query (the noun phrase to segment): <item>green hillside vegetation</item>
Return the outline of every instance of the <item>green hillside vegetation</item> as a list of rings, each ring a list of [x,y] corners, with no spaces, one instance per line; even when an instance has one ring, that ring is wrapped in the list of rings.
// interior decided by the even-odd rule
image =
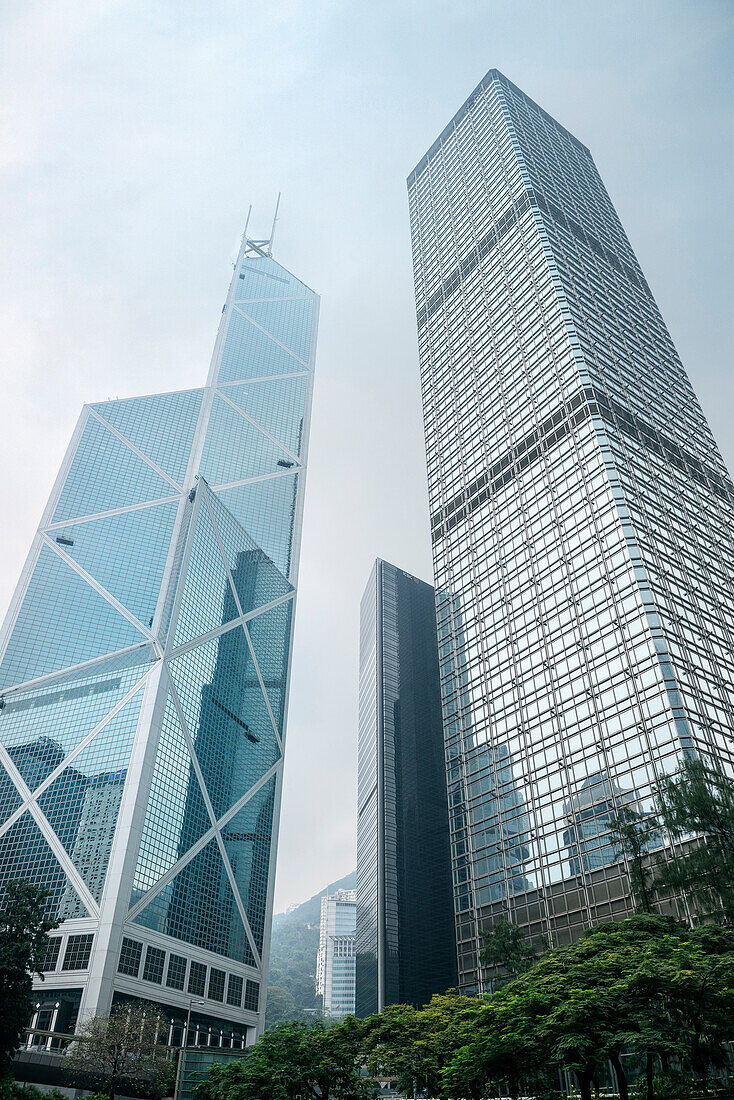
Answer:
[[[266,1027],[285,1021],[313,1019],[321,1014],[321,999],[315,991],[316,962],[318,953],[321,898],[340,889],[354,889],[356,885],[356,871],[331,884],[289,913],[276,914],[273,919],[266,1017]]]

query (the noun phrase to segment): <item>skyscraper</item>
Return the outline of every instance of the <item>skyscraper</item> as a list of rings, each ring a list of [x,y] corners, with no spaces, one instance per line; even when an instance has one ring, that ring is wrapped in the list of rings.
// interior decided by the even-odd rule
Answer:
[[[172,1041],[181,1042],[184,1020],[251,1041],[263,1016],[286,713],[318,309],[318,296],[271,258],[269,242],[244,238],[221,319],[207,384],[199,389],[85,406],[5,622],[0,648],[0,883],[21,876],[50,889],[49,912],[63,921],[51,942],[40,1000],[62,1004],[58,1026],[71,1027],[76,1017],[107,1012],[119,999],[138,997],[162,1005],[173,1022]]]
[[[339,889],[334,894],[322,896],[321,905],[319,949],[317,959],[316,992],[322,997],[323,1015],[338,1020],[355,1013],[355,941],[356,919],[356,891]]]
[[[647,283],[587,148],[495,69],[491,69],[408,177],[444,709],[460,984],[467,991],[480,985],[479,932],[500,915],[563,943],[594,921],[630,911],[629,882],[607,833],[609,814],[625,806],[646,813],[656,776],[674,770],[684,751],[714,754],[731,771],[734,744],[732,542],[734,488]]]
[[[361,601],[358,762],[357,911],[356,1014],[363,1017],[394,1003],[421,1005],[455,985],[455,958],[447,811],[434,590],[430,585],[378,558]]]

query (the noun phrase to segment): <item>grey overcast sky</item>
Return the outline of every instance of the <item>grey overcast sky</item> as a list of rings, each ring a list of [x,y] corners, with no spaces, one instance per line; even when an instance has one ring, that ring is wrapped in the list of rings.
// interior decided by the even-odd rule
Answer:
[[[275,908],[304,899],[355,865],[356,684],[358,603],[375,555],[431,579],[405,177],[488,68],[497,66],[591,148],[731,469],[734,465],[732,346],[732,112],[734,5],[726,0],[209,0],[4,0],[0,5],[0,344],[3,362],[0,505],[5,520],[0,575],[0,614],[4,612],[82,403],[202,385],[247,208],[254,204],[252,231],[267,232],[277,191],[283,192],[275,256],[323,296]]]

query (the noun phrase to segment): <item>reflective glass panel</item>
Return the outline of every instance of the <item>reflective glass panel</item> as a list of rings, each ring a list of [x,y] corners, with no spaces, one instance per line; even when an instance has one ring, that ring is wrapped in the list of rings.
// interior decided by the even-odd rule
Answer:
[[[211,630],[237,617],[239,613],[216,537],[210,513],[203,495],[199,502],[199,507],[186,574],[182,582],[184,586],[179,608],[175,631],[175,645],[180,645]],[[198,490],[205,496],[205,486]]]
[[[223,391],[226,396],[296,455],[300,454],[304,409],[309,375],[291,378],[254,382],[226,387]]]
[[[143,636],[49,548],[43,546],[0,667],[0,687],[23,682],[141,641]]]
[[[55,522],[169,496],[173,493],[173,487],[94,417],[90,415],[78,445],[53,518]]]
[[[262,947],[267,898],[275,786],[275,776],[222,828],[222,837],[258,950],[262,952]]]
[[[239,599],[243,614],[247,614],[257,608],[292,591],[292,587],[267,556],[250,538],[218,499],[216,495],[207,494],[207,502],[216,525],[216,529],[230,569],[233,583]]]
[[[142,698],[142,691],[133,697],[74,759],[37,799],[39,806],[69,854],[78,872],[97,901],[101,898],[127,771],[127,767],[138,720]],[[60,911],[64,919],[79,915],[75,910],[76,897],[63,900]]]
[[[104,403],[94,406],[95,410],[171,477],[182,485],[201,405],[203,389],[177,392]]]
[[[291,626],[293,607],[292,601],[288,601],[247,621],[247,628],[256,658],[265,686],[278,729],[282,731],[285,706]]]
[[[267,377],[273,375],[286,375],[303,370],[304,364],[285,348],[279,345],[235,307],[231,311],[218,376],[220,383]]]
[[[278,472],[283,468],[279,463],[293,461],[287,452],[273,442],[219,396],[215,395],[200,467],[201,474],[213,488],[219,485]]]
[[[171,502],[56,529],[50,534],[65,552],[147,626],[151,626],[158,598],[178,505]]]
[[[163,719],[144,824],[130,905],[134,906],[140,899],[190,848],[212,825],[207,812],[173,701],[169,697]]]
[[[279,759],[280,753],[244,631],[238,626],[206,644],[169,661],[169,672],[178,695],[216,816],[221,816]]]
[[[185,866],[174,878],[142,911],[135,919],[136,923],[246,964],[254,965],[254,960],[215,838]]]
[[[244,260],[241,266],[239,278],[235,287],[235,299],[267,299],[287,297],[296,297],[313,294],[308,288],[291,274],[269,257],[255,257]]]
[[[298,475],[293,473],[218,491],[217,497],[287,578],[290,571],[291,553]]]
[[[306,364],[309,359],[314,304],[312,298],[303,300],[286,300],[274,302],[249,302],[238,307],[242,313],[253,321]]]
[[[0,890],[8,880],[23,880],[50,890],[46,911],[51,919],[61,919],[60,904],[73,896],[80,916],[89,916],[70,885],[65,874],[29,811],[25,811],[21,816],[0,839]]]

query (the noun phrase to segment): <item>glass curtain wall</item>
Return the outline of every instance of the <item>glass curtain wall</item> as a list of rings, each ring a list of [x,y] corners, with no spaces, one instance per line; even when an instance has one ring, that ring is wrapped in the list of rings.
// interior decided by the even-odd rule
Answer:
[[[479,932],[501,914],[559,943],[571,940],[592,922],[630,912],[629,878],[608,837],[609,816],[624,807],[648,813],[656,777],[675,769],[684,752],[710,753],[731,768],[734,720],[734,611],[731,585],[734,488],[638,262],[587,148],[499,72],[490,70],[408,178],[435,573],[461,988],[480,988]]]

